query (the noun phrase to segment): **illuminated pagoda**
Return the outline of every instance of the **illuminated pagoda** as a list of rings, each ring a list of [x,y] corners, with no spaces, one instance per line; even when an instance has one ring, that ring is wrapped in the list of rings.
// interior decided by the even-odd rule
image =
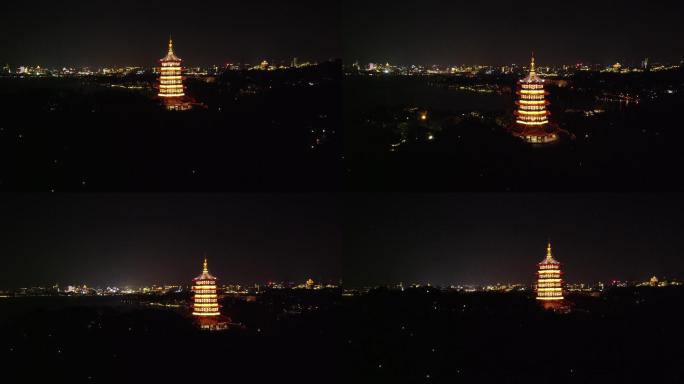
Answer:
[[[173,47],[173,41],[170,37],[168,47],[168,52],[166,56],[160,60],[160,64],[159,91],[158,96],[163,99],[165,105],[168,110],[187,110],[192,107],[192,103],[185,98],[185,89],[183,84],[182,65],[182,60],[174,54]]]
[[[216,283],[217,278],[209,274],[207,260],[205,257],[202,274],[193,280],[194,284],[192,289],[194,294],[192,307],[193,311],[192,314],[197,318],[200,328],[208,330],[222,330],[227,329],[228,325],[226,318],[221,315],[218,302],[217,287]]]
[[[545,259],[538,264],[537,281],[536,289],[537,295],[536,299],[542,301],[545,305],[551,307],[556,304],[560,304],[564,300],[562,288],[562,275],[559,262],[553,258],[550,241],[547,246],[547,253]]]
[[[518,89],[516,93],[519,95],[519,100],[515,102],[518,107],[514,113],[516,117],[516,121],[509,129],[514,136],[522,138],[527,142],[536,144],[541,143],[550,143],[558,140],[560,130],[557,125],[549,122],[550,113],[547,109],[549,103],[545,98],[548,94],[544,88],[545,80],[539,78],[536,72],[534,55],[532,55],[529,75],[518,81]]]

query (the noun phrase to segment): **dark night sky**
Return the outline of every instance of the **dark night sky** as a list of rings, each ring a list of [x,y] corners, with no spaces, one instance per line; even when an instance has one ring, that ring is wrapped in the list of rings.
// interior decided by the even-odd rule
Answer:
[[[586,62],[606,63],[639,61],[646,57],[656,60],[678,62],[684,55],[684,29],[680,26],[684,13],[684,2],[644,1],[637,2],[605,0],[545,1],[443,1],[429,0],[410,2],[349,0],[343,10],[344,59],[365,62],[392,62],[402,64],[493,64],[527,63],[531,51],[535,51],[541,65]]]
[[[323,60],[340,57],[339,5],[337,1],[298,0],[293,2],[270,0],[233,0],[229,1],[211,0],[188,1],[168,0],[149,0],[125,3],[110,2],[99,0],[51,1],[37,0],[29,3],[17,1],[3,2],[0,18],[0,63],[13,65],[74,66],[138,65],[151,67],[165,54],[168,37],[171,32],[176,42],[177,53],[189,65],[220,64],[239,61],[256,62],[261,59],[288,60],[295,56],[303,60]]]
[[[3,262],[0,272],[0,288],[12,288],[42,284],[137,285],[159,283],[188,283],[201,272],[203,253],[208,254],[210,271],[225,283],[263,283],[267,281],[304,281],[308,276],[318,281],[337,281],[341,276],[341,236],[338,223],[338,200],[335,196],[283,195],[279,196],[259,195],[179,195],[67,196],[35,195],[0,198],[0,256]]]
[[[345,283],[351,286],[397,283],[429,282],[436,285],[520,282],[533,283],[536,264],[544,258],[547,238],[551,238],[555,255],[562,264],[569,282],[592,282],[619,279],[645,279],[654,275],[684,278],[684,199],[676,195],[463,195],[450,195],[428,195],[356,196],[345,211],[349,218],[345,224],[345,248],[344,271]]]

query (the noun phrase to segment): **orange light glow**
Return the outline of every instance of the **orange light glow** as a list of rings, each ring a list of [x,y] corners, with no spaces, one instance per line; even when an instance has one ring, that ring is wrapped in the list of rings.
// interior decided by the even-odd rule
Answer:
[[[205,258],[203,266],[202,274],[194,279],[194,285],[192,288],[194,294],[192,307],[194,316],[220,316],[220,311],[218,301],[216,278],[209,274],[207,261]]]
[[[159,81],[159,97],[167,98],[177,98],[185,96],[184,91],[182,72],[181,59],[175,56],[173,49],[173,42],[170,38],[169,43],[167,56],[161,60],[161,69]]]
[[[538,264],[538,278],[536,288],[537,296],[537,300],[558,301],[563,300],[563,292],[560,265],[560,263],[553,258],[550,241],[547,246],[547,253],[546,257],[542,262]]]
[[[534,57],[531,59],[529,74],[518,82],[518,88],[517,93],[520,98],[516,101],[517,107],[514,113],[516,117],[512,133],[530,143],[548,143],[556,141],[560,137],[553,131],[559,128],[555,125],[550,123],[549,119],[550,113],[547,108],[550,103],[544,99],[549,94],[545,90],[545,81],[537,75]]]

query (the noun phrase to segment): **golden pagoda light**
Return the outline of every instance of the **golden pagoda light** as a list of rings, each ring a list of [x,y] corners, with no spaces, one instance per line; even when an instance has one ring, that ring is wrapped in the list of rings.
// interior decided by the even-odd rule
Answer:
[[[194,281],[193,289],[194,294],[193,301],[193,315],[196,316],[205,317],[220,316],[219,304],[218,303],[216,282],[217,278],[209,274],[207,259],[205,258],[203,266],[203,271],[201,275],[192,280]]]
[[[168,47],[168,52],[166,56],[160,60],[161,65],[159,83],[159,91],[158,96],[164,98],[179,98],[185,96],[184,89],[182,71],[182,60],[175,55],[173,49],[173,42],[170,37]]]
[[[559,303],[564,300],[563,293],[563,287],[562,274],[559,261],[555,260],[552,254],[551,243],[549,242],[547,246],[547,253],[545,259],[538,264],[537,280],[536,289],[537,295],[535,299],[550,303],[552,302]]]
[[[547,109],[549,102],[544,98],[549,94],[544,90],[545,81],[537,75],[534,53],[531,58],[530,69],[528,76],[518,82],[518,90],[519,100],[515,102],[518,107],[514,114],[516,117],[515,123],[509,128],[514,135],[521,138],[530,143],[548,143],[557,141],[559,138],[559,130],[558,126],[549,122],[550,113]]]

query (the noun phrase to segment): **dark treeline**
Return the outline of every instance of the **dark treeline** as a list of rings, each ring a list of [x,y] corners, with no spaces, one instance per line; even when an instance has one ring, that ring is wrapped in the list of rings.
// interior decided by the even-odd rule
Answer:
[[[599,297],[570,295],[571,313],[559,313],[542,309],[528,293],[450,293],[424,288],[401,291],[376,290],[364,296],[350,299],[345,305],[345,318],[343,330],[347,339],[347,354],[356,370],[350,375],[378,383],[407,382],[441,382],[580,383],[609,382],[631,382],[641,377],[660,382],[678,382],[684,378],[684,356],[681,351],[684,334],[680,325],[684,318],[678,304],[684,297],[684,289],[674,288],[614,288]]]
[[[0,188],[12,191],[208,191],[329,191],[339,186],[341,168],[339,87],[340,62],[332,62],[304,69],[278,71],[255,74],[248,71],[223,74],[209,82],[197,79],[187,80],[187,94],[203,105],[195,110],[181,113],[167,112],[153,96],[154,77],[29,79],[8,78],[0,79],[0,151],[2,155],[0,170]],[[111,84],[125,86],[139,86],[143,89],[110,88]]]
[[[301,380],[305,376],[330,380],[336,375],[341,342],[339,338],[339,291],[302,291],[285,293],[267,292],[252,302],[228,298],[222,301],[223,313],[231,318],[234,325],[226,332],[202,332],[195,326],[187,308],[163,309],[145,306],[143,301],[118,298],[95,298],[78,302],[79,298],[24,298],[0,303],[5,319],[10,311],[20,311],[7,322],[0,321],[1,348],[0,357],[3,362],[3,378],[13,383],[29,383],[45,379],[74,382],[189,382],[209,380],[219,382],[244,381],[256,382]],[[43,300],[34,304],[19,301],[19,300]],[[168,298],[156,298],[165,302]]]
[[[513,120],[515,78],[510,76],[442,77],[380,79],[351,76],[344,84],[346,143],[350,188],[355,190],[408,191],[436,190],[441,191],[661,191],[681,190],[681,184],[671,175],[684,166],[679,144],[683,138],[681,109],[684,104],[684,70],[623,75],[579,72],[562,83],[548,85],[551,117],[565,132],[562,142],[541,148],[528,145],[511,137],[505,129]],[[473,86],[478,84],[490,87],[494,93],[486,94],[457,90],[458,86]],[[628,95],[640,103],[611,101]],[[450,96],[455,100],[449,105],[434,98]],[[381,103],[364,102],[368,93]],[[419,119],[421,110],[428,113],[427,122]],[[416,82],[426,83],[422,88],[416,88]],[[403,101],[398,95],[407,94]],[[408,93],[407,89],[421,89]]]

